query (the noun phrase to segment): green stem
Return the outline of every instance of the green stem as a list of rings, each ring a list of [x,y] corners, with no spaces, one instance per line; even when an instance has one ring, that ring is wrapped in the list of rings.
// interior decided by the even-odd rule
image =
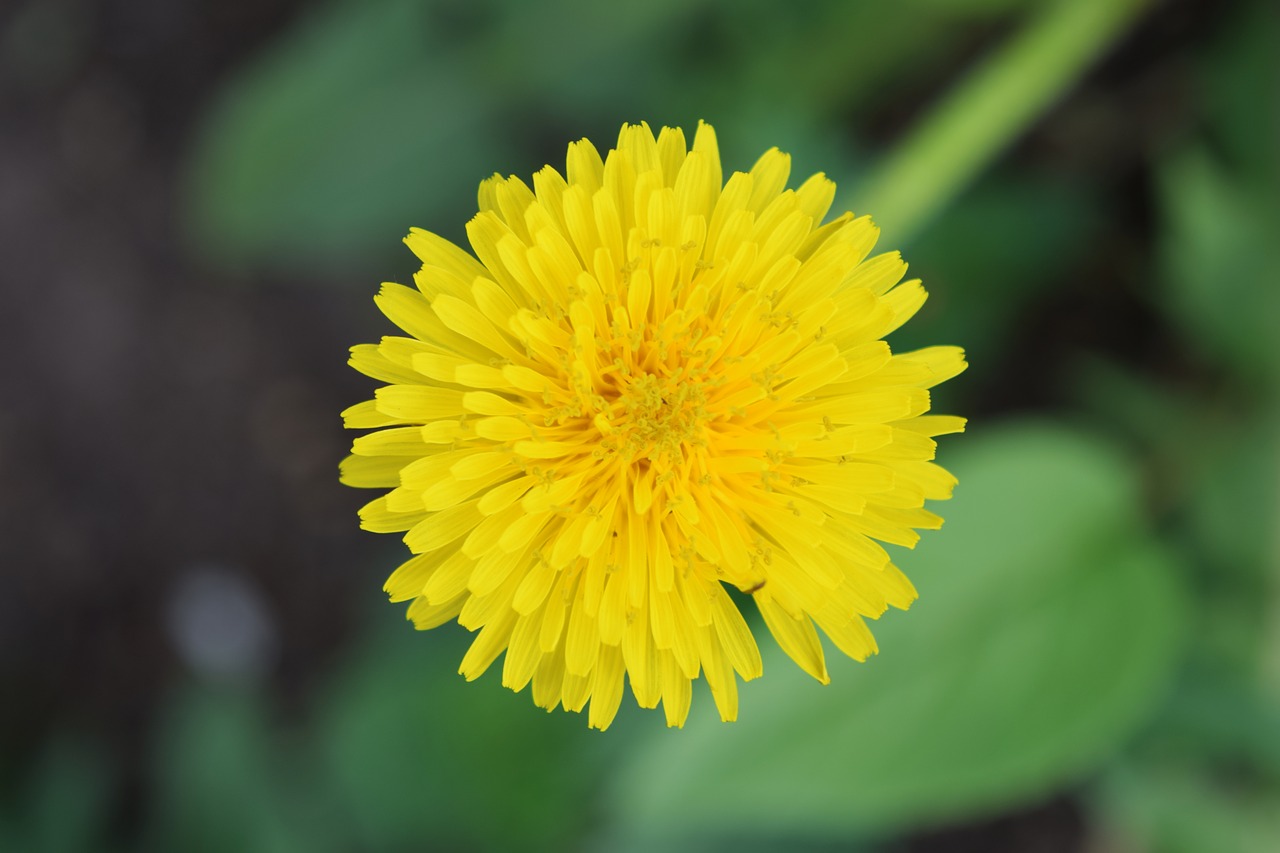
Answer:
[[[1123,32],[1149,4],[1150,0],[1054,0],[1038,13],[1020,32],[976,69],[915,127],[906,140],[879,166],[851,209],[870,212],[899,245],[909,240],[937,215],[993,160],[1070,87],[1091,62]]]

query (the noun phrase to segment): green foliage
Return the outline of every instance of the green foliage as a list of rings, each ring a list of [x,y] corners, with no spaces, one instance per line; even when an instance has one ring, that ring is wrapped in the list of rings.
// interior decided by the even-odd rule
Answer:
[[[393,632],[379,631],[336,678],[316,733],[323,769],[355,832],[355,846],[361,849],[417,849],[427,839],[444,849],[529,850],[565,849],[587,826],[592,771],[608,743],[587,728],[579,715],[539,713],[526,693],[514,695],[499,686],[496,670],[476,685],[467,685],[455,671],[465,646],[437,633],[428,644],[406,624],[390,621]],[[455,626],[453,640],[462,640],[466,633]]]
[[[190,689],[174,701],[155,751],[158,799],[157,820],[149,829],[154,850],[241,851],[248,853],[272,853],[303,849],[318,851],[345,849],[325,829],[329,820],[313,790],[297,772],[296,758],[266,716],[261,696],[240,689],[204,687]]]
[[[1280,363],[1274,352],[1275,327],[1280,315],[1280,250],[1274,236],[1280,228],[1280,70],[1274,48],[1280,21],[1271,5],[1255,1],[1234,8],[1202,61],[1203,125],[1157,163],[1160,220],[1159,288],[1151,291],[1152,301],[1176,321],[1185,350],[1177,360],[1197,363],[1210,378],[1162,386],[1115,366],[1091,370],[1080,391],[1093,400],[1096,418],[1120,422],[1158,475],[1159,513],[1169,521],[1168,537],[1195,563],[1194,644],[1176,698],[1154,719],[1146,746],[1110,773],[1095,795],[1096,811],[1110,833],[1158,851],[1264,851],[1280,846],[1280,648],[1280,600],[1276,595],[1280,550],[1274,522],[1280,515],[1280,411],[1276,408]]]
[[[389,0],[365,4],[332,5],[315,16],[244,73],[211,117],[195,163],[191,198],[194,233],[206,251],[224,263],[300,258],[311,270],[366,258],[369,245],[390,244],[420,217],[432,213],[432,199],[457,200],[464,187],[472,188],[507,137],[482,124],[477,98],[461,80],[442,73],[448,57],[435,52],[425,5]]]
[[[1207,100],[1208,135],[1226,155],[1218,158],[1210,153],[1209,141],[1190,142],[1163,161],[1159,171],[1165,226],[1162,248],[1162,272],[1172,289],[1167,304],[1195,341],[1246,381],[1268,383],[1273,394],[1280,389],[1280,360],[1274,351],[1274,331],[1280,319],[1280,244],[1273,235],[1280,233],[1280,155],[1280,57],[1275,48],[1280,35],[1280,15],[1260,1],[1239,9],[1215,46],[1206,87],[1213,96]]]
[[[1175,658],[1183,615],[1177,563],[1151,540],[1140,522],[1132,464],[1103,444],[1059,428],[1020,425],[971,436],[947,456],[962,482],[943,535],[928,539],[902,560],[923,595],[908,616],[891,615],[875,626],[882,654],[863,666],[834,661],[831,686],[808,682],[778,653],[766,657],[766,677],[744,691],[742,720],[732,727],[699,718],[684,732],[637,751],[622,773],[612,803],[624,825],[779,835],[874,833],[997,809],[1042,796],[1096,767],[1135,729],[1161,694]]]
[[[1186,764],[1149,763],[1141,766],[1124,765],[1107,776],[1100,790],[1100,798],[1105,801],[1104,816],[1113,822],[1110,832],[1136,849],[1149,849],[1169,853],[1271,853],[1280,848],[1280,793],[1262,794],[1240,791],[1229,780],[1206,777],[1201,768]]]
[[[407,625],[387,622],[397,630],[378,630],[351,655],[326,688],[319,717],[302,726],[286,727],[270,719],[257,692],[227,687],[192,689],[175,702],[157,748],[158,820],[147,831],[153,849],[202,851],[383,850],[413,849],[518,850],[563,849],[586,830],[591,780],[612,743],[587,730],[578,716],[532,714],[528,695],[514,696],[493,683],[470,689],[454,671],[461,649],[436,647],[434,656]],[[495,803],[501,803],[501,821],[493,818]]]
[[[630,42],[638,42],[680,7],[671,2],[626,5],[631,21],[613,20],[612,37],[593,38],[591,7],[564,0],[551,8],[512,4],[508,14],[490,20],[479,6],[476,19],[450,26],[426,4],[404,0],[376,0],[369,3],[331,3],[242,73],[210,118],[193,162],[190,215],[194,237],[209,255],[224,264],[292,266],[308,270],[361,269],[388,253],[411,225],[439,226],[446,213],[473,207],[477,182],[498,168],[528,175],[539,166],[519,99],[524,87],[537,90],[572,80],[600,83],[584,73]],[[562,50],[551,51],[537,38],[560,18],[582,29]],[[485,38],[476,45],[452,30],[477,27]],[[452,225],[460,236],[463,218]]]
[[[893,348],[904,351],[942,342],[964,344],[971,367],[964,382],[982,384],[999,375],[1007,349],[1019,331],[1018,318],[1063,282],[1053,271],[1054,260],[1065,257],[1097,236],[1103,212],[1087,191],[1053,178],[1000,173],[974,187],[967,195],[963,207],[935,220],[925,240],[904,256],[910,261],[910,277],[921,277],[931,296],[919,315],[894,335]]]
[[[1280,231],[1280,201],[1273,195],[1259,193],[1259,184],[1237,184],[1204,152],[1193,148],[1170,159],[1161,170],[1164,207],[1169,222],[1163,247],[1163,272],[1172,288],[1168,304],[1179,320],[1211,354],[1222,359],[1247,380],[1274,381],[1280,374],[1280,359],[1275,358],[1273,335],[1280,313],[1280,245],[1273,236]]]
[[[368,3],[334,2],[324,6],[231,80],[200,134],[191,164],[188,221],[195,243],[211,261],[230,267],[293,269],[332,281],[336,273],[366,270],[394,252],[397,238],[415,224],[458,238],[474,204],[476,183],[495,170],[526,176],[545,163],[562,161],[564,140],[584,134],[606,145],[623,120],[692,126],[699,117],[714,121],[722,132],[727,166],[746,169],[762,150],[777,144],[796,155],[797,172],[824,169],[848,187],[857,161],[827,128],[838,111],[884,103],[895,92],[879,84],[888,77],[901,86],[927,82],[931,68],[912,59],[924,53],[941,60],[960,51],[955,28],[990,21],[1026,5],[1012,0],[971,0],[962,4],[923,0],[878,6],[830,1],[812,4],[808,15],[779,17],[774,4],[714,1],[595,4],[566,0],[536,4],[496,2],[453,7],[402,0],[374,0]],[[544,151],[542,135],[559,119],[568,133]]]
[[[1280,17],[1274,5],[1266,0],[1253,0],[1238,5],[1230,11],[1227,26],[1217,36],[1201,62],[1201,92],[1204,112],[1217,143],[1221,146],[1229,167],[1249,176],[1257,190],[1274,194],[1280,191],[1280,111],[1276,107],[1280,94],[1280,51],[1275,50],[1280,41]]]
[[[50,742],[39,757],[31,778],[11,809],[0,810],[0,850],[34,853],[60,853],[91,849],[102,837],[108,821],[109,795],[104,757],[95,744],[85,739],[63,735]]]
[[[876,211],[894,243],[905,244],[925,225],[953,203],[1022,132],[1061,95],[1063,90],[1121,33],[1140,16],[1151,0],[1058,0],[1045,4],[1014,37],[983,59],[966,78],[955,85],[906,138],[887,155],[861,196],[868,209]]]

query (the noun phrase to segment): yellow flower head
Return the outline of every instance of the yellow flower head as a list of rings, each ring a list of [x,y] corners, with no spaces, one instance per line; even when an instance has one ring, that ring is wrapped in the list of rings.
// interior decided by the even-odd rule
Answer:
[[[926,298],[896,251],[869,257],[879,231],[868,218],[845,213],[823,225],[835,188],[821,173],[788,190],[789,157],[774,149],[724,183],[714,130],[700,123],[690,150],[680,129],[664,128],[656,138],[645,124],[624,127],[604,160],[587,139],[569,145],[565,177],[548,165],[526,183],[496,175],[480,184],[478,213],[466,226],[474,256],[432,233],[414,229],[405,240],[423,264],[412,288],[386,283],[375,301],[406,334],[352,348],[352,367],[388,385],[343,413],[348,427],[377,429],[355,441],[341,476],[351,486],[392,489],[360,510],[365,530],[402,533],[413,555],[385,584],[392,601],[412,601],[407,615],[423,630],[454,620],[477,634],[459,670],[471,681],[505,651],[503,684],[518,692],[530,683],[537,705],[579,711],[590,701],[589,724],[604,730],[617,713],[626,676],[640,706],[663,704],[668,725],[682,726],[690,707],[692,681],[704,675],[723,720],[737,717],[737,672],[745,681],[761,675],[761,654],[729,588],[751,597],[780,646],[812,677],[829,680],[815,623],[842,652],[861,661],[877,649],[863,618],[910,605],[917,593],[878,542],[913,546],[919,529],[942,524],[922,503],[949,497],[956,480],[933,462],[936,435],[963,430],[963,418],[929,415],[929,388],[965,369],[960,348],[936,347],[894,356],[882,338],[913,315]]]

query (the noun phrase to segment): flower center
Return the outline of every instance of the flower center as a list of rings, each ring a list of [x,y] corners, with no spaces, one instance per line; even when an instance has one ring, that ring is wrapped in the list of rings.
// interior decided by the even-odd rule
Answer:
[[[655,459],[666,453],[678,456],[684,445],[701,441],[701,428],[706,416],[704,406],[706,395],[701,383],[677,380],[674,376],[643,373],[632,378],[622,389],[614,406],[619,414],[614,425],[619,435],[621,452],[634,459],[645,455]]]

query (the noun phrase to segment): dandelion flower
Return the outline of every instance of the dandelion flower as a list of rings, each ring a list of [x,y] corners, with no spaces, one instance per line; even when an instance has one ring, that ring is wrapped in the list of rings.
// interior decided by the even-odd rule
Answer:
[[[588,712],[590,725],[604,730],[616,715],[627,681],[640,707],[663,705],[668,726],[684,724],[694,680],[704,676],[723,720],[737,718],[737,680],[761,675],[761,653],[738,604],[751,598],[780,647],[814,679],[828,681],[819,627],[839,651],[861,661],[877,650],[865,620],[910,604],[917,592],[879,543],[910,546],[942,521],[922,504],[949,497],[956,480],[933,462],[936,435],[964,430],[959,417],[928,415],[931,387],[965,369],[962,350],[940,346],[894,356],[883,339],[920,309],[926,294],[896,252],[870,256],[879,231],[868,217],[844,213],[823,224],[836,188],[822,173],[786,190],[791,160],[775,148],[724,183],[714,130],[700,123],[690,149],[680,129],[664,128],[657,137],[644,125],[625,127],[604,159],[587,139],[569,145],[564,176],[548,165],[526,182],[494,175],[479,186],[479,213],[466,225],[473,255],[430,232],[413,229],[404,242],[422,262],[415,288],[385,283],[375,302],[405,334],[352,348],[351,366],[387,385],[343,413],[347,427],[376,430],[356,439],[340,470],[345,484],[391,490],[360,510],[365,530],[402,533],[413,556],[393,573],[384,588],[421,630],[455,620],[476,634],[459,672],[475,680],[503,653],[502,684],[518,692],[528,685],[538,706]]]

